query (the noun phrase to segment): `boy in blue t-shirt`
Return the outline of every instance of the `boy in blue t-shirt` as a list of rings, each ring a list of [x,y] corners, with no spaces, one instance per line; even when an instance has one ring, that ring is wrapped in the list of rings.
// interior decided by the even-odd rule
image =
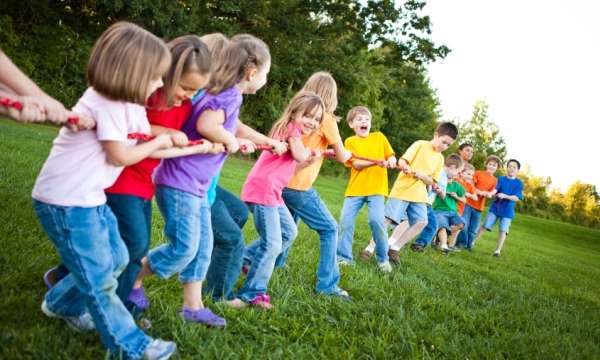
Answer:
[[[499,257],[510,226],[511,222],[515,215],[515,203],[522,200],[523,183],[516,177],[521,165],[516,159],[512,159],[507,162],[507,176],[499,176],[495,191],[495,199],[492,204],[482,227],[479,232],[478,238],[484,230],[490,231],[498,219],[499,221],[499,235],[496,249],[493,255]]]

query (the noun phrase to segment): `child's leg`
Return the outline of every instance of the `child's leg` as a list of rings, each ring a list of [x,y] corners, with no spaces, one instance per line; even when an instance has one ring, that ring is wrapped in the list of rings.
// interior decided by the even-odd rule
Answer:
[[[345,197],[340,217],[340,234],[337,249],[337,253],[338,261],[345,261],[351,263],[353,262],[352,247],[355,225],[356,217],[366,200],[368,203],[367,197],[351,196],[349,197]]]
[[[425,203],[406,202],[406,214],[408,218],[410,226],[407,230],[403,232],[396,242],[395,240],[394,245],[390,245],[390,249],[396,250],[400,249],[417,235],[426,227],[427,223],[427,207]]]
[[[401,247],[400,240],[403,234],[410,228],[410,224],[409,221],[402,221],[396,226],[394,228],[390,237],[389,238],[389,247],[390,249],[398,251]]]
[[[273,272],[276,258],[281,253],[282,243],[281,221],[278,208],[273,206],[253,205],[252,209],[255,226],[260,238],[260,246],[258,247],[246,279],[245,283],[238,293],[238,297],[245,302],[250,302],[260,295],[267,293],[267,287]]]
[[[511,223],[511,219],[502,217],[503,218],[499,218],[500,222],[499,223],[499,235],[496,248],[495,253],[499,255],[503,247]]]
[[[460,231],[458,234],[457,241],[457,245],[461,247],[467,247],[468,243],[468,232],[470,217],[470,207],[467,205],[465,205],[462,217],[464,222],[464,231]]]
[[[441,227],[438,231],[438,233],[437,233],[440,244],[440,246],[442,250],[446,250],[448,249],[447,236],[447,229],[443,227]]]
[[[285,205],[278,208],[281,227],[282,237],[282,252],[286,252],[292,244],[298,234],[297,225],[287,207]]]
[[[468,239],[467,248],[471,249],[474,245],[475,241],[479,236],[478,233],[480,228],[481,212],[467,205],[470,209],[470,215],[469,224],[468,228],[465,228],[468,233]]]
[[[479,231],[475,240],[476,241],[481,237],[484,231],[491,231],[492,228],[498,219],[496,215],[489,211],[482,225],[479,230]]]
[[[456,244],[457,236],[460,232],[462,228],[463,225],[456,225],[451,227],[451,233],[450,237],[448,241],[448,245],[453,248]]]
[[[386,263],[389,261],[387,252],[388,250],[388,242],[385,224],[385,215],[384,211],[385,207],[385,201],[384,196],[378,195],[366,197],[368,208],[368,213],[369,225],[376,244],[376,255],[378,263]]]
[[[240,274],[242,266],[244,249],[244,241],[242,229],[248,218],[248,210],[245,204],[234,195],[217,186],[217,194],[215,203],[211,206],[211,217],[214,240],[214,245],[209,268],[206,277],[206,290],[212,293],[214,300],[225,299],[232,299],[234,294],[232,294],[235,283]]]
[[[119,235],[115,217],[106,205],[93,208],[63,207],[55,206],[35,201],[34,206],[42,225],[55,245],[65,265],[71,273],[48,292],[45,301],[49,310],[61,316],[73,316],[87,308],[91,314],[98,332],[104,345],[114,354],[122,353],[131,358],[141,358],[151,339],[136,326],[132,317],[116,294],[117,282],[117,275],[126,265],[128,261],[127,250]],[[83,299],[83,307],[79,306]],[[69,228],[65,229],[64,224]]]
[[[415,241],[415,243],[423,247],[427,247],[431,242],[434,237],[437,230],[437,222],[432,206],[428,205],[427,208],[427,219],[428,221],[426,226],[420,234]]]

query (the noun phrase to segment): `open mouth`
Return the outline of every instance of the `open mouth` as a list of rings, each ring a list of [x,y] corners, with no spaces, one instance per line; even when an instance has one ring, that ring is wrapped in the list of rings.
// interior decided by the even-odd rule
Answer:
[[[368,131],[368,126],[361,126],[359,129],[362,131]]]

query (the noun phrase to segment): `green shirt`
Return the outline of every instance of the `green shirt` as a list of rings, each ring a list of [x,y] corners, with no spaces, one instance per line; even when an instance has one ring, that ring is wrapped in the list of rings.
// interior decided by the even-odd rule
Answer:
[[[450,211],[457,214],[457,205],[456,200],[452,197],[447,195],[443,200],[437,196],[433,204],[433,209],[439,211]],[[457,196],[461,197],[465,195],[466,191],[464,187],[457,182],[452,180],[451,179],[447,186],[446,193],[454,192]]]

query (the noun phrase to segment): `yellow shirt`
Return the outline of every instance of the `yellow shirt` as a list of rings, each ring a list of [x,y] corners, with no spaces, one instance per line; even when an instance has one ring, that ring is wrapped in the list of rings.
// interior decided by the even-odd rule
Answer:
[[[412,144],[401,158],[407,161],[412,170],[432,177],[435,181],[439,180],[440,174],[443,169],[444,159],[442,154],[434,150],[433,146],[429,141],[419,140]],[[396,180],[390,193],[389,197],[412,202],[421,203],[428,203],[427,189],[426,184],[410,175],[400,172]]]
[[[388,186],[387,169],[376,165],[359,170],[351,166],[352,159],[345,165],[351,167],[350,179],[344,196],[361,196],[382,195],[387,196],[389,191]],[[379,132],[375,132],[370,134],[365,138],[354,136],[350,137],[345,140],[345,148],[356,155],[381,160],[385,160],[394,154],[392,147],[383,133]]]
[[[317,149],[324,150],[330,145],[340,142],[341,138],[337,125],[337,121],[333,115],[329,113],[325,113],[324,117],[319,130],[308,136],[303,138],[304,145],[310,149],[315,150]],[[311,188],[319,173],[324,158],[322,157],[315,160],[311,165],[296,171],[293,177],[288,184],[287,187],[296,190],[305,191]]]

